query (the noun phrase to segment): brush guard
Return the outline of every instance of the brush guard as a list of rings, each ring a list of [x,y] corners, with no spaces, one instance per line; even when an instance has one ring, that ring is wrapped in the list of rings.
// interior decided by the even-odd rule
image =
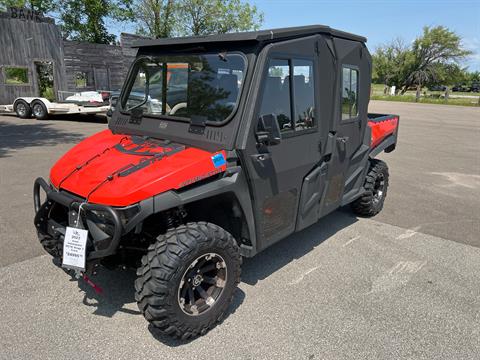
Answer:
[[[111,207],[104,205],[85,203],[80,199],[68,194],[62,193],[54,189],[42,178],[37,178],[34,183],[33,195],[34,199],[35,217],[35,225],[39,239],[43,243],[47,242],[52,244],[61,242],[63,248],[63,242],[65,233],[66,225],[61,224],[50,217],[50,212],[55,204],[59,204],[68,209],[68,218],[78,213],[80,205],[82,204],[81,210],[85,215],[90,211],[98,211],[107,213],[111,222],[113,223],[113,233],[107,242],[102,241],[102,249],[98,245],[89,230],[89,236],[87,250],[87,262],[109,256],[115,254],[120,242],[123,228],[118,212]],[[46,195],[46,201],[42,204],[40,193],[42,189]],[[53,254],[49,251],[54,256],[61,257],[63,254]],[[84,228],[89,229],[88,221]],[[72,222],[68,221],[69,225]]]

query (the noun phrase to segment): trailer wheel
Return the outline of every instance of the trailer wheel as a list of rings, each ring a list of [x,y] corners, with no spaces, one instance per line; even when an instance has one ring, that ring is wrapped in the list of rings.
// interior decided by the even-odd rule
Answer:
[[[36,100],[32,102],[32,112],[36,119],[40,120],[44,120],[48,118],[48,111],[46,107],[43,103],[42,101]]]
[[[233,298],[236,287],[240,280],[241,258],[238,246],[232,235],[217,225],[205,222],[189,223],[168,231],[165,235],[160,235],[155,243],[150,246],[147,253],[142,259],[142,265],[137,271],[138,278],[135,283],[136,292],[135,297],[139,308],[147,320],[164,334],[183,340],[205,334],[220,322]]]
[[[26,101],[19,99],[14,104],[14,110],[16,114],[19,118],[26,119],[31,117],[32,111],[31,107],[30,106]]]
[[[370,159],[370,166],[365,180],[364,187],[365,192],[361,197],[352,202],[351,206],[353,210],[357,215],[369,217],[378,214],[382,209],[387,193],[389,174],[387,164],[381,160],[375,159]]]

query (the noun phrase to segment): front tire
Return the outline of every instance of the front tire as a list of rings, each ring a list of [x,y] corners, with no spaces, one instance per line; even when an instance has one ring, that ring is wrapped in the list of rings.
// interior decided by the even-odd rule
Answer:
[[[389,175],[387,164],[381,160],[375,159],[370,159],[370,166],[364,184],[364,192],[361,197],[355,200],[351,205],[352,209],[354,213],[361,216],[370,217],[379,213],[382,209],[387,194]]]
[[[150,246],[147,253],[142,259],[142,264],[137,271],[138,278],[135,283],[136,299],[140,310],[146,319],[164,334],[177,338],[186,339],[204,334],[221,321],[233,299],[234,292],[240,280],[241,266],[241,258],[239,248],[233,236],[217,225],[205,222],[186,224],[170,230],[164,235],[160,235],[155,243]]]

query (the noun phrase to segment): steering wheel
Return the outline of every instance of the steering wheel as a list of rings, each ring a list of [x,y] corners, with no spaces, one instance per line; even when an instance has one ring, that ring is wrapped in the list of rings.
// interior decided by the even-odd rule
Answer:
[[[173,106],[169,112],[169,115],[173,115],[179,110],[187,107],[187,103],[186,102],[182,102]]]
[[[161,101],[160,101],[156,99],[150,99],[150,97],[147,101],[147,108],[149,113],[154,114],[160,114],[161,112]],[[166,105],[166,113],[168,113],[172,110],[171,109],[167,102]]]

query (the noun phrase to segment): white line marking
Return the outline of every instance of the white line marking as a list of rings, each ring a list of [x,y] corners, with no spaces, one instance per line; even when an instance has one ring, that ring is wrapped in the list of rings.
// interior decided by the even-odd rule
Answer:
[[[420,228],[420,226],[418,226],[411,229],[407,229],[404,233],[400,235],[396,238],[397,240],[402,239],[406,239],[411,237],[415,235]]]
[[[415,274],[419,272],[427,263],[427,261],[400,261],[384,274],[373,280],[371,289],[369,293],[382,292],[393,290],[397,288],[407,284]]]
[[[306,276],[319,268],[317,267],[319,266],[312,268],[308,270],[301,275],[296,279],[294,281],[290,282],[290,286],[291,285],[299,284],[305,277]]]
[[[352,243],[352,242],[357,240],[360,239],[361,236],[357,236],[353,238],[346,242],[343,246],[344,247],[345,247]]]
[[[445,187],[449,187],[456,186],[465,187],[471,189],[475,189],[480,187],[480,175],[449,172],[433,172],[430,174],[441,176],[450,183],[439,186]]]

